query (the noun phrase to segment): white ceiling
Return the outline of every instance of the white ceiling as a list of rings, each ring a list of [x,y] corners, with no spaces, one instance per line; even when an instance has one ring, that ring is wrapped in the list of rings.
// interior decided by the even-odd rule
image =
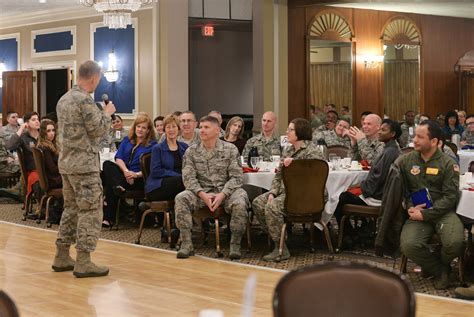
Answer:
[[[79,0],[46,0],[47,2],[43,4],[36,0],[0,0],[0,28],[11,27],[15,25],[28,24],[33,22],[38,23],[40,19],[43,22],[67,18],[77,15],[91,15],[96,13],[93,8],[86,8],[79,4]],[[380,0],[364,1],[352,1],[348,0],[341,4],[333,5],[344,7],[414,13],[455,17],[474,18],[474,0],[441,1],[429,0],[419,0],[409,1],[405,0],[397,1]]]

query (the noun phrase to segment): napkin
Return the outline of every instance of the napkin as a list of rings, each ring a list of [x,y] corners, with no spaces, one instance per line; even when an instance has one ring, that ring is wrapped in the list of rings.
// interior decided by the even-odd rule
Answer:
[[[258,169],[256,169],[249,167],[243,167],[242,170],[243,168],[243,173],[253,173],[258,172]]]

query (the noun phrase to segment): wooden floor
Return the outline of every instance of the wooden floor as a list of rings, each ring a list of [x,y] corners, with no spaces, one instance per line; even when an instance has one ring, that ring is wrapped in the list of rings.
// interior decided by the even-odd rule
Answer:
[[[110,275],[102,278],[78,279],[73,277],[71,272],[59,273],[52,272],[50,268],[54,252],[55,232],[4,223],[0,223],[0,285],[16,302],[22,316],[197,316],[201,309],[216,308],[224,311],[225,316],[236,316],[240,315],[244,284],[249,274],[254,273],[257,277],[257,286],[254,316],[272,316],[271,301],[274,287],[284,272],[249,266],[201,257],[193,257],[187,260],[178,260],[173,252],[101,240],[93,257],[96,262],[110,267]],[[469,302],[422,295],[417,295],[417,316],[474,316],[474,304]]]

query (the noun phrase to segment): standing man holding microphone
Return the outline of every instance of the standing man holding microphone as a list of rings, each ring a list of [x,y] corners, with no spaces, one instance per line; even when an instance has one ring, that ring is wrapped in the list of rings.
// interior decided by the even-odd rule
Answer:
[[[91,262],[90,253],[94,251],[98,240],[103,216],[102,211],[103,191],[100,178],[99,144],[104,135],[108,133],[111,123],[111,116],[115,111],[115,107],[112,102],[107,102],[102,111],[98,109],[90,94],[94,92],[101,79],[101,67],[95,62],[89,60],[80,65],[77,85],[60,98],[57,105],[58,124],[59,161],[58,163],[63,182],[64,210],[61,220],[56,243],[57,251],[51,268],[57,272],[73,270],[73,274],[77,277],[94,277],[107,275],[110,270],[106,267],[100,267]],[[77,256],[75,262],[69,255],[70,245],[76,243]]]

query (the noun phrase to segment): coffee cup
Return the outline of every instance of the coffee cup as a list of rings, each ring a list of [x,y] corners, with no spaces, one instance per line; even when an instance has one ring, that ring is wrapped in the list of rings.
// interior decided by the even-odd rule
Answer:
[[[359,162],[357,161],[351,161],[350,168],[356,170],[354,169],[359,169]]]

